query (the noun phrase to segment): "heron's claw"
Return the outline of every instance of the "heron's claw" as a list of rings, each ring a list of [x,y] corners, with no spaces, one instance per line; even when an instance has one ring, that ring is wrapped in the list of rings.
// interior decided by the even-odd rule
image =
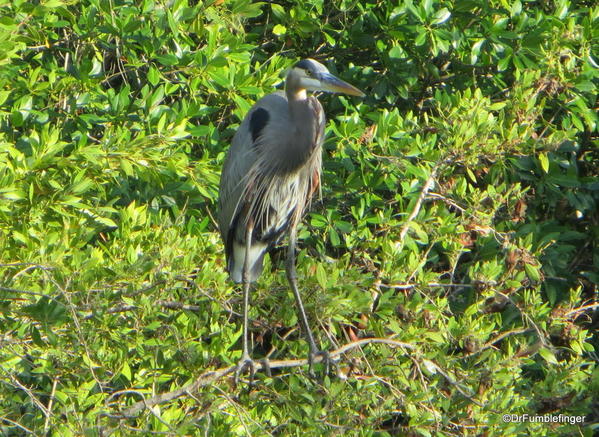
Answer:
[[[309,376],[315,379],[315,375],[313,369],[313,365],[320,356],[320,360],[325,366],[325,370],[324,375],[330,375],[331,364],[336,367],[337,366],[337,362],[331,358],[330,353],[326,350],[315,350],[310,352],[308,359],[309,363]]]
[[[238,384],[240,375],[247,369],[249,369],[249,386],[252,387],[256,369],[256,365],[254,361],[250,357],[246,355],[247,356],[243,356],[239,362],[235,371],[234,382],[236,386]]]
[[[263,358],[260,361],[261,366],[262,364],[262,370],[266,373],[268,377],[272,377],[272,374],[269,360],[267,359],[269,358]]]

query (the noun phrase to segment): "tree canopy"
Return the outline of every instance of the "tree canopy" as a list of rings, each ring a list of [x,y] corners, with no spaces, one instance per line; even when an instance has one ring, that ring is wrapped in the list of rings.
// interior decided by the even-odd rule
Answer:
[[[143,0],[0,0],[0,435],[298,435],[593,435],[599,428],[599,294],[599,153],[597,131],[599,8],[594,1],[454,0],[358,1]],[[299,282],[311,324],[323,346],[338,353],[339,367],[332,376],[316,364],[317,380],[307,377],[307,351],[285,276],[283,251],[275,249],[266,260],[266,270],[252,291],[251,328],[254,357],[273,359],[272,375],[258,371],[254,386],[232,385],[231,370],[241,355],[241,290],[229,281],[215,219],[220,168],[236,128],[254,102],[282,85],[285,70],[306,56],[320,60],[336,75],[366,92],[366,98],[320,95],[327,117],[322,192],[299,229]],[[549,424],[534,416],[554,418]]]

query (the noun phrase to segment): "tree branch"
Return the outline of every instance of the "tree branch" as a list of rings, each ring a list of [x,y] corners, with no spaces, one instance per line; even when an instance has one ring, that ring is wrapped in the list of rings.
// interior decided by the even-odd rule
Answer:
[[[219,379],[234,373],[237,367],[236,365],[202,373],[193,382],[179,389],[157,395],[151,398],[137,402],[130,407],[116,415],[106,414],[106,416],[122,419],[136,417],[136,415],[142,411],[186,395],[190,395],[202,387],[209,385]],[[415,347],[410,344],[386,338],[368,338],[355,341],[342,346],[330,353],[330,358],[333,359],[338,357],[352,349],[369,344],[386,344],[392,346],[413,350]],[[257,371],[278,368],[290,368],[303,366],[308,364],[308,359],[292,359],[286,360],[258,361],[255,363]],[[314,361],[316,363],[322,361],[322,356],[317,356]]]
[[[435,179],[441,163],[437,163],[433,168],[429,176],[425,182],[421,190],[418,198],[412,210],[408,216],[405,222],[400,231],[399,238],[398,242],[396,244],[397,248],[401,250],[403,247],[403,243],[410,226],[410,224],[420,211],[423,201],[427,197],[428,193],[432,188],[434,184]]]

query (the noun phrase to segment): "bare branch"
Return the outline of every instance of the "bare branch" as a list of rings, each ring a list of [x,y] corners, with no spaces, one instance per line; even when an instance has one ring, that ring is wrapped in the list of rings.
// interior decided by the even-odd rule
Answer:
[[[181,310],[185,310],[195,312],[199,312],[201,308],[199,305],[186,304],[179,302],[175,301],[157,300],[157,304],[164,308],[168,309]]]
[[[26,262],[16,262],[12,263],[4,263],[0,264],[0,268],[21,267],[29,267],[38,268],[44,270],[53,270],[54,268],[55,267],[46,266],[34,263]]]
[[[422,284],[411,283],[401,284],[387,284],[381,283],[377,285],[383,288],[392,288],[398,290],[410,290],[418,287],[439,288],[470,288],[475,286],[473,284],[459,283],[442,283],[430,282],[432,283]]]
[[[163,308],[175,310],[186,310],[196,312],[200,311],[201,307],[197,305],[185,304],[180,302],[174,301],[159,300],[155,303]],[[123,304],[125,303],[109,308],[105,312],[108,314],[113,314],[131,311],[136,310],[138,306],[130,304]],[[93,312],[88,314],[83,317],[84,320],[88,320],[94,318],[98,312]]]
[[[492,347],[492,346],[505,338],[512,336],[527,333],[535,330],[532,328],[523,328],[525,329],[520,329],[509,331],[503,333],[498,335],[484,344],[480,349],[464,355],[462,358],[470,357],[480,353]]]
[[[573,315],[575,315],[574,319],[578,318],[579,314],[590,310],[595,310],[599,308],[599,303],[595,304],[593,304],[585,305],[581,307],[575,308],[569,311],[564,315],[568,318],[569,318]]]
[[[48,409],[43,404],[35,395],[32,390],[20,382],[18,378],[12,374],[9,374],[10,379],[15,386],[22,390],[28,395],[31,400],[38,408],[43,414],[46,418],[49,414]]]
[[[396,244],[397,248],[401,250],[403,247],[403,243],[410,226],[410,224],[420,211],[423,201],[427,197],[428,193],[432,188],[439,168],[441,163],[437,163],[431,171],[431,173],[425,182],[421,190],[418,198],[412,210],[408,216],[405,223],[402,227],[400,232],[399,239]]]
[[[19,294],[25,294],[35,296],[46,296],[51,299],[56,300],[49,296],[43,293],[30,291],[26,290],[17,289],[9,287],[0,286],[0,291]]]
[[[137,402],[130,407],[116,415],[106,414],[107,416],[115,418],[127,418],[134,417],[141,411],[186,395],[190,395],[202,387],[212,384],[217,380],[226,376],[233,374],[237,367],[237,365],[227,367],[205,372],[196,378],[195,381],[179,389],[157,395],[157,396]],[[413,350],[415,347],[410,344],[386,338],[365,338],[349,343],[331,352],[329,357],[332,359],[337,358],[352,349],[369,344],[386,344],[392,346]],[[304,366],[308,364],[308,359],[294,359],[290,360],[275,360],[266,362],[262,361],[256,362],[256,370],[267,370],[266,366],[272,369],[277,368],[290,368]],[[318,356],[314,361],[316,363],[322,361],[322,357]]]
[[[17,422],[13,421],[10,419],[4,416],[0,416],[0,422],[2,421],[7,423],[22,430],[23,431],[27,434],[35,435],[35,433],[31,430],[25,427]]]
[[[44,425],[44,434],[47,434],[49,429],[52,410],[54,404],[56,389],[58,382],[58,377],[54,377],[51,393],[47,408],[47,412],[46,419]]]

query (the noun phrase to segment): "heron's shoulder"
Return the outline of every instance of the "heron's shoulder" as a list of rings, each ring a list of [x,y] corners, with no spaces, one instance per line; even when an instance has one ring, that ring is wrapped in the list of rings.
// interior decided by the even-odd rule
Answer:
[[[283,91],[277,91],[261,98],[253,107],[260,107],[268,110],[270,109],[275,110],[288,109],[288,104],[287,97]]]
[[[253,133],[258,130],[262,131],[265,128],[271,128],[274,126],[279,126],[286,125],[289,121],[289,110],[286,95],[282,92],[275,92],[264,97],[257,101],[249,111],[245,118],[243,127],[247,130],[251,130],[254,138],[258,136]]]

